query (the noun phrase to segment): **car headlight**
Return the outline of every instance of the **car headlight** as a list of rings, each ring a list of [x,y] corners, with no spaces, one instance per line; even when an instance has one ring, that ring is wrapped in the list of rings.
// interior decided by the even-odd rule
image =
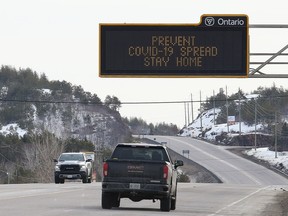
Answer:
[[[55,167],[55,171],[60,171],[60,166],[56,165]]]
[[[86,171],[86,166],[84,165],[82,165],[80,169],[80,171]]]

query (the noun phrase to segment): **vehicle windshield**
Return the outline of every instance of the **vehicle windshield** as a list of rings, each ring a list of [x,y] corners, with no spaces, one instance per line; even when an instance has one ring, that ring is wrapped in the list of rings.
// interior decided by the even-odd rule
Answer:
[[[81,154],[63,154],[59,157],[59,161],[84,161],[84,156]]]

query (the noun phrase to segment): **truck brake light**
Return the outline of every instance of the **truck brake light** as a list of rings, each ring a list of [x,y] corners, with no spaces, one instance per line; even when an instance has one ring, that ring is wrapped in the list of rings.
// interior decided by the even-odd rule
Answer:
[[[103,174],[104,176],[108,176],[108,163],[104,162],[103,165]]]
[[[166,179],[168,178],[168,171],[169,169],[167,165],[166,164],[163,168],[163,178]]]

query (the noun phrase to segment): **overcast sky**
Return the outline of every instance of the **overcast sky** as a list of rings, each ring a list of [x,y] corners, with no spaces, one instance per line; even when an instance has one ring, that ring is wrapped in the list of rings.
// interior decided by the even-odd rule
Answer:
[[[288,88],[288,79],[212,78],[99,78],[99,23],[199,23],[201,14],[248,14],[250,24],[288,24],[287,0],[276,0],[272,1],[254,0],[182,0],[178,1],[166,0],[147,0],[143,1],[127,0],[0,0],[0,65],[9,65],[16,68],[30,68],[39,73],[45,73],[49,80],[65,80],[75,85],[81,85],[85,90],[97,94],[103,101],[107,95],[115,95],[123,102],[152,101],[177,101],[190,100],[191,94],[194,100],[200,100],[200,90],[202,94],[202,100],[213,95],[213,89],[217,93],[219,89],[227,86],[228,94],[234,93],[240,88],[245,92],[250,92],[260,86],[271,87],[274,82],[277,87]],[[184,104],[163,104],[161,105],[124,105],[120,110],[121,116],[133,116],[140,117],[149,122],[155,123],[159,122],[174,123],[180,127],[184,126]],[[250,52],[276,52],[288,44],[288,29],[250,29]],[[264,73],[288,73],[288,65],[280,67],[273,66],[262,69]],[[194,111],[196,116],[198,107],[195,103]]]

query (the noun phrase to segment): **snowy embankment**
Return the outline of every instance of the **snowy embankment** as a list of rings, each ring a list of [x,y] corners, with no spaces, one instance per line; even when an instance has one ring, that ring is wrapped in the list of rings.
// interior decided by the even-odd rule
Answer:
[[[27,132],[27,131],[19,127],[19,125],[15,123],[11,123],[13,124],[10,124],[0,127],[0,134],[5,135],[3,136],[12,135],[18,135],[19,137],[23,137]]]
[[[255,127],[258,135],[262,131],[264,127],[262,124],[254,125],[248,125],[243,122],[236,122],[230,125],[224,124],[216,124],[215,120],[220,113],[220,109],[216,108],[216,109],[207,110],[203,112],[191,123],[186,127],[183,128],[180,136],[187,136],[196,138],[200,138],[214,142],[217,142],[217,137],[225,133],[227,137],[239,136],[241,130],[241,135],[245,135],[255,133]],[[274,167],[288,173],[288,152],[277,152],[277,157],[275,157],[275,152],[268,149],[268,147],[264,147],[266,148],[261,148],[253,149],[245,151],[245,154],[252,156],[263,161],[265,161]]]
[[[258,148],[255,150],[254,148],[250,150],[246,150],[244,153],[250,156],[252,156],[260,160],[267,162],[272,166],[283,171],[283,172],[288,171],[288,152],[284,151],[285,152],[280,152],[270,151],[267,146],[263,148]]]
[[[193,137],[195,138],[200,137],[206,140],[213,141],[215,141],[217,136],[219,136],[226,132],[227,136],[233,137],[234,136],[238,136],[241,131],[241,135],[250,134],[253,132],[255,132],[255,128],[257,132],[263,130],[263,125],[258,123],[255,127],[255,124],[249,125],[244,122],[238,123],[240,122],[235,122],[228,125],[227,123],[221,124],[216,124],[216,120],[221,111],[219,108],[214,108],[216,109],[212,109],[205,111],[198,116],[195,120],[186,127],[183,128],[181,132],[180,136],[188,136]]]

